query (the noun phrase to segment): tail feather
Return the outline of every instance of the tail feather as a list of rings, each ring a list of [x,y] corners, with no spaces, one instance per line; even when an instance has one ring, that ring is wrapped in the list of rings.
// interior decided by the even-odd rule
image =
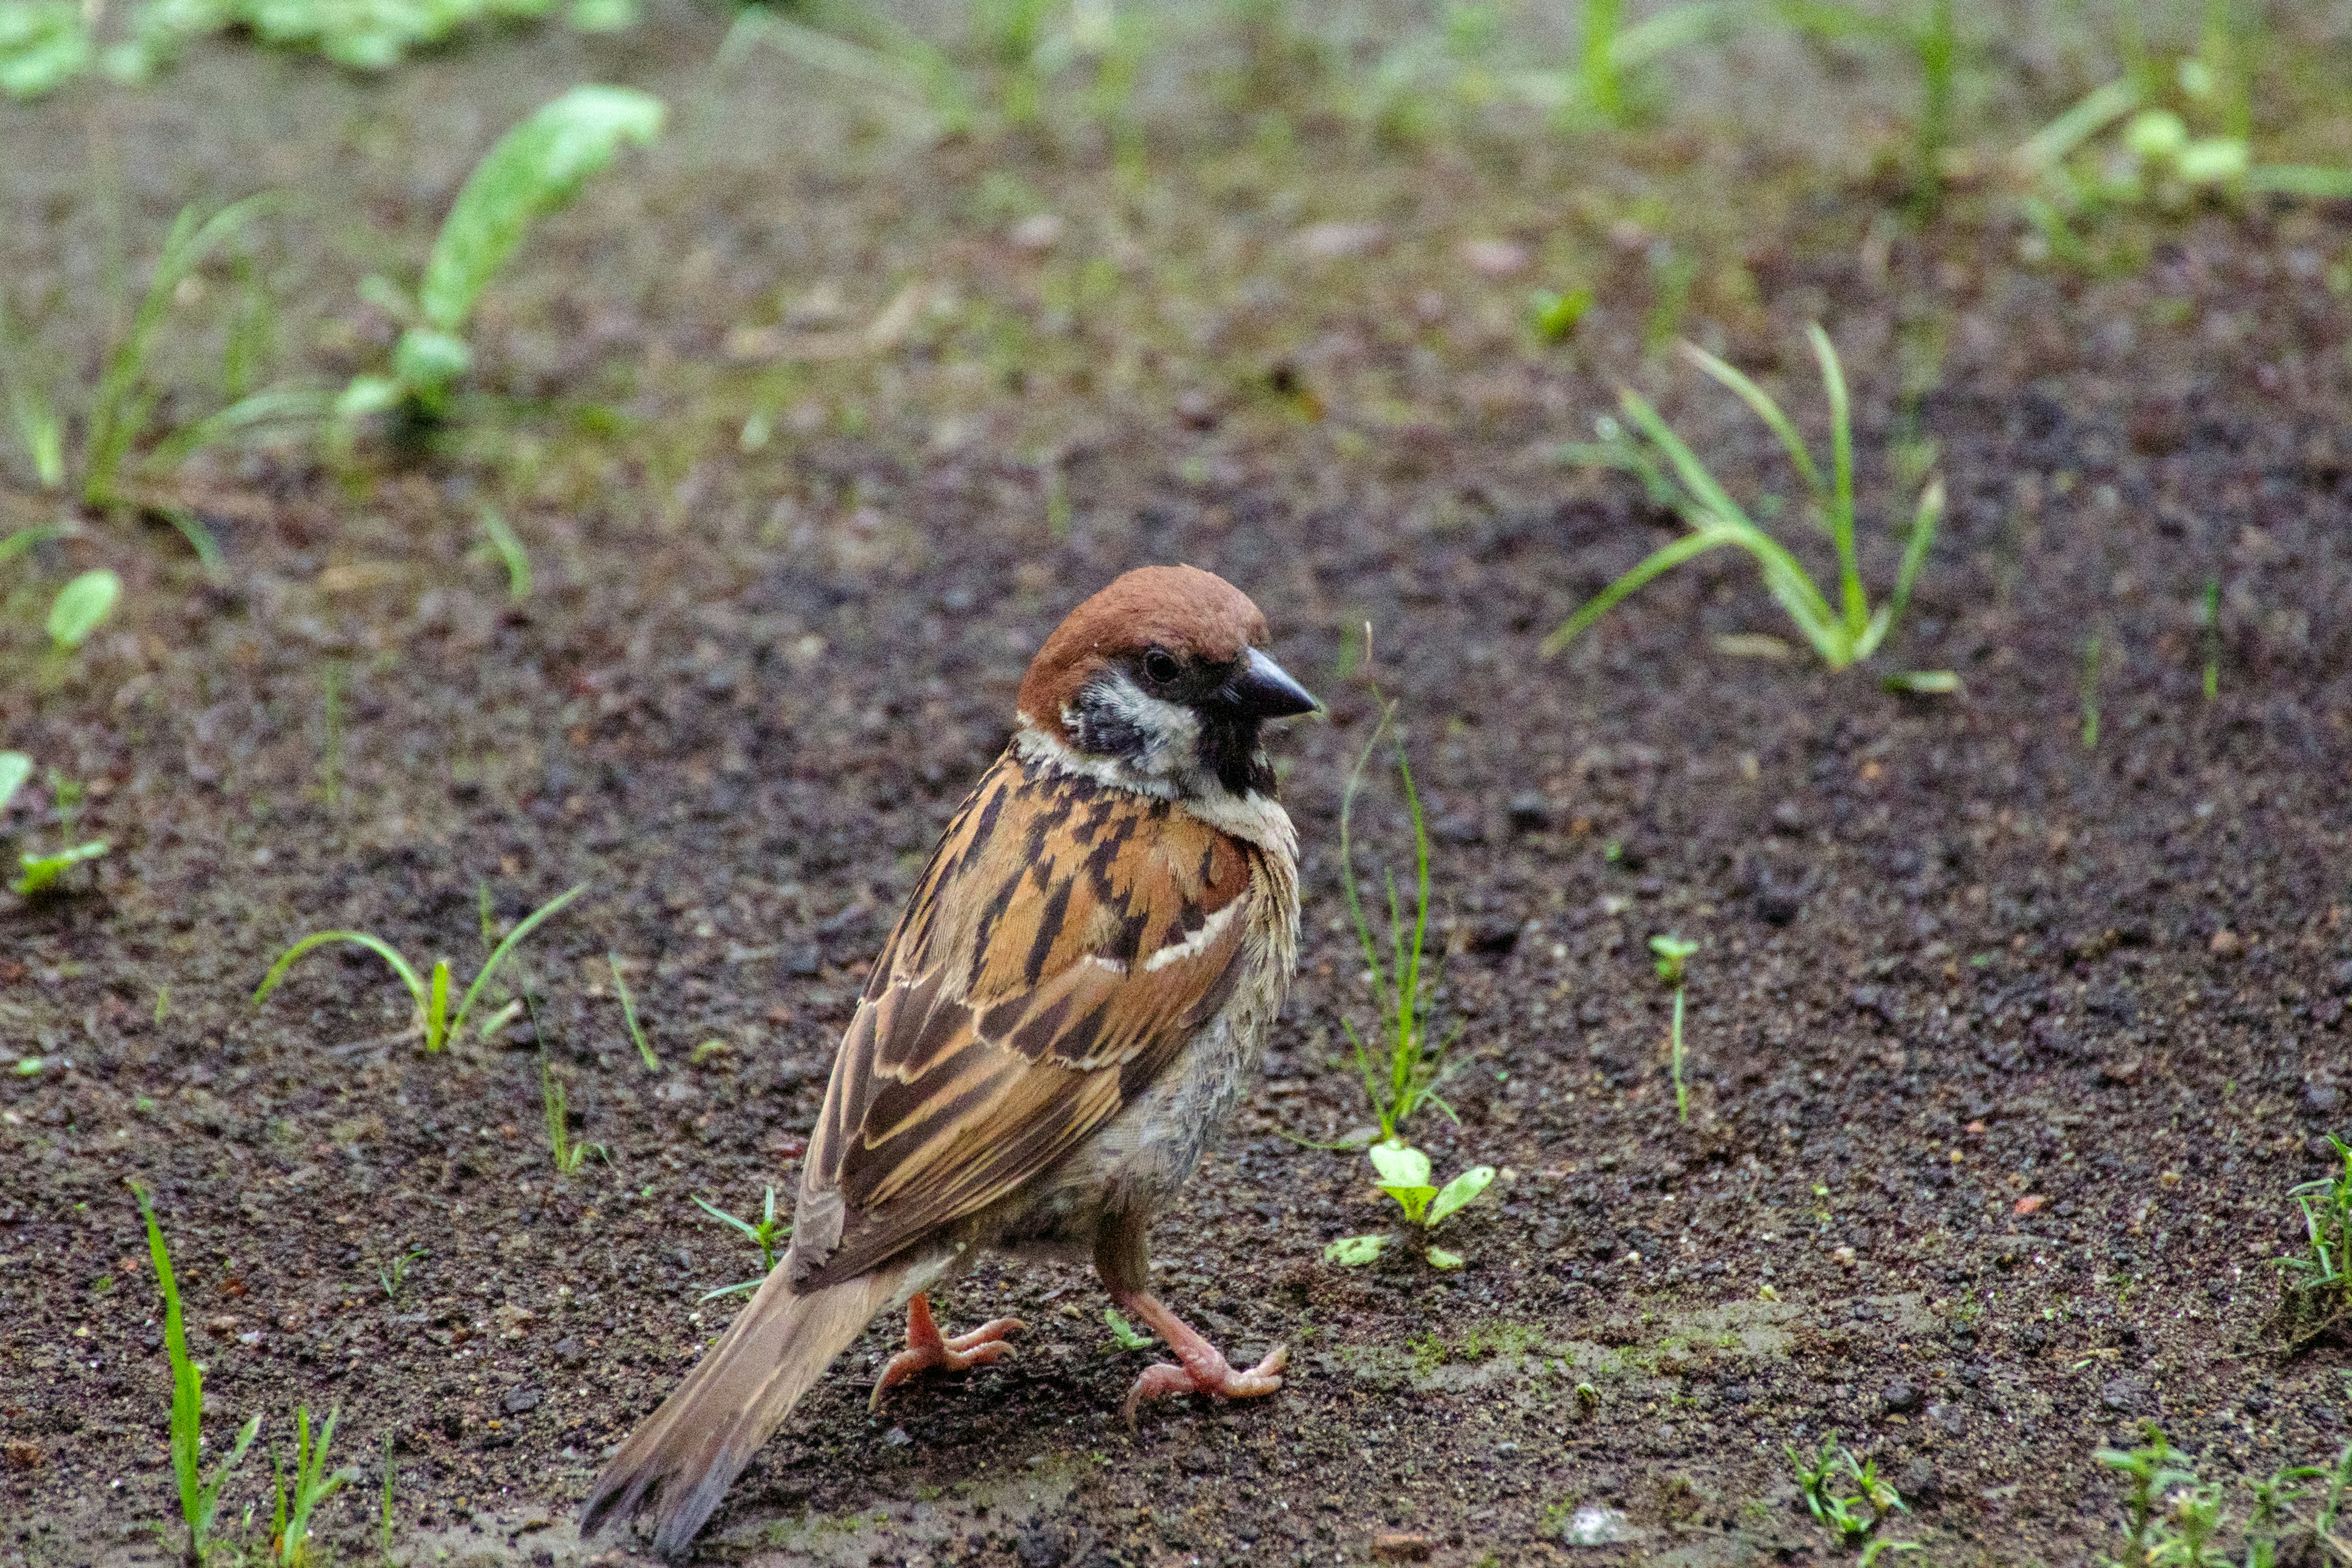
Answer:
[[[722,1337],[655,1414],[634,1432],[599,1478],[580,1516],[583,1537],[607,1523],[650,1512],[655,1524],[654,1547],[666,1557],[682,1552],[717,1509],[732,1481],[833,1361],[895,1295],[908,1268],[888,1268],[803,1294],[791,1290],[784,1269],[774,1270]]]

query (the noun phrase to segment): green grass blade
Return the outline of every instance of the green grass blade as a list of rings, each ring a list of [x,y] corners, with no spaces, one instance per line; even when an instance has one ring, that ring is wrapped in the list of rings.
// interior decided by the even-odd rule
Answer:
[[[461,331],[483,289],[515,252],[533,221],[571,203],[587,180],[606,167],[625,144],[648,145],[659,135],[667,110],[659,100],[632,89],[582,85],[547,104],[502,136],[468,175],[437,236],[417,296],[421,314],[428,324],[452,335]]]
[[[616,953],[608,953],[608,962],[629,1034],[647,1071],[660,1071],[660,1064],[646,1031],[642,1026],[633,995],[623,974]]]
[[[1701,1],[1665,8],[1616,32],[1608,43],[1608,63],[1621,73],[1637,69],[1677,50],[1710,41],[1736,26],[1748,13],[1744,5]]]
[[[1812,457],[1791,420],[1760,386],[1736,367],[1692,343],[1685,342],[1678,346],[1684,357],[1739,397],[1778,437],[1817,502],[1826,500],[1825,488]]]
[[[498,944],[465,993],[450,1027],[448,1038],[453,1041],[460,1036],[478,994],[520,942],[540,925],[558,912],[587,890],[590,884],[584,882],[573,886],[526,917]]]
[[[2077,148],[2141,105],[2142,91],[2136,82],[2125,78],[2096,89],[2017,148],[2011,156],[2011,168],[2029,178],[2055,166]]]
[[[1853,660],[1853,646],[1865,632],[1870,616],[1859,569],[1854,535],[1852,433],[1848,388],[1832,342],[1818,323],[1811,323],[1807,331],[1820,366],[1830,411],[1832,456],[1832,489],[1830,500],[1830,522],[1838,557],[1846,658],[1832,662],[1842,666]]]
[[[39,544],[55,539],[66,537],[77,531],[70,525],[63,523],[32,525],[16,531],[0,539],[0,566]]]
[[[1854,654],[1858,659],[1871,658],[1906,611],[1915,581],[1922,569],[1940,521],[1945,503],[1945,491],[1941,478],[1931,480],[1922,494],[1892,592],[1874,615]]]
[[[1652,445],[1665,454],[1688,499],[1683,509],[1685,522],[1696,530],[1712,522],[1759,531],[1746,512],[1649,403],[1629,389],[1621,389],[1620,398],[1624,413]],[[1688,515],[1693,509],[1706,515],[1706,522]]]
[[[426,988],[415,971],[397,951],[380,939],[365,932],[332,931],[312,933],[296,943],[277,960],[254,994],[254,1005],[260,1005],[283,980],[294,963],[313,949],[331,942],[344,942],[362,947],[386,961],[407,988],[420,1011],[426,1005]]]
[[[530,560],[521,541],[497,509],[485,505],[480,515],[484,532],[508,572],[509,602],[520,603],[530,596],[533,580]]]
[[[1343,789],[1339,824],[1341,879],[1344,900],[1357,932],[1360,952],[1372,976],[1378,1010],[1385,1016],[1390,1007],[1383,968],[1376,940],[1364,908],[1352,853],[1352,813],[1370,761],[1393,721],[1394,704],[1385,705],[1373,733],[1355,764]]]
[[[216,247],[240,234],[257,216],[285,202],[277,193],[264,192],[232,204],[199,223],[193,205],[183,209],[168,233],[148,288],[122,342],[109,356],[91,404],[83,487],[84,502],[102,507],[115,500],[115,483],[130,450],[144,428],[155,400],[142,388],[156,335],[172,309],[177,288]]]
[[[141,465],[151,471],[172,468],[200,451],[223,443],[247,432],[267,426],[323,421],[333,413],[335,395],[313,388],[279,388],[255,393],[173,433],[157,445]]]
[[[1747,542],[1736,526],[1719,526],[1684,535],[1654,552],[1581,606],[1542,643],[1540,652],[1546,658],[1553,657],[1622,600],[1652,580],[1701,554],[1723,546]]]
[[[65,477],[63,422],[48,388],[37,380],[26,362],[25,342],[16,333],[4,297],[0,295],[0,391],[5,391],[16,429],[39,484],[45,491],[61,489]]]
[[[2242,184],[2251,193],[2284,195],[2313,200],[2334,201],[2352,200],[2352,169],[2309,165],[2257,165],[2248,170]]]
[[[201,1414],[201,1376],[187,1351],[182,1303],[168,1251],[146,1189],[135,1183],[130,1184],[144,1223],[151,1258],[165,1306],[163,1338],[173,1384],[170,1427],[170,1450],[184,1517],[191,1531],[190,1554],[201,1555],[208,1522],[199,1512],[202,1486],[199,1450]]]

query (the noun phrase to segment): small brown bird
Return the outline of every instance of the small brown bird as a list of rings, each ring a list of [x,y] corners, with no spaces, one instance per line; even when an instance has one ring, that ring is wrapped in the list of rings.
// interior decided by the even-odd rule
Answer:
[[[1149,1291],[1146,1235],[1239,1096],[1294,970],[1298,922],[1295,834],[1259,741],[1262,721],[1312,711],[1316,700],[1264,651],[1268,627],[1252,600],[1214,574],[1182,565],[1131,571],[1078,606],[1048,638],[1022,681],[1014,738],[952,820],[883,951],[840,1047],[804,1162],[790,1250],[722,1338],[605,1468],[583,1510],[582,1529],[648,1512],[657,1552],[683,1552],[749,1460],[835,1359],[884,1308],[908,1308],[907,1347],[880,1372],[872,1396],[929,1367],[958,1371],[1006,1354],[1010,1319],[947,1338],[933,1325],[926,1293],[968,1267],[983,1248],[1092,1260],[1114,1302],[1168,1342],[1176,1362],[1147,1369],[1127,1395],[1129,1419],[1142,1401],[1191,1391],[1243,1398],[1279,1388],[1285,1349],[1242,1371]]]

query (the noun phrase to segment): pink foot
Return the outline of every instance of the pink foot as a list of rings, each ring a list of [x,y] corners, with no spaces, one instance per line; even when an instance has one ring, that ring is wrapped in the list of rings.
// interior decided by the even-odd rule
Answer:
[[[933,1322],[926,1295],[919,1292],[909,1300],[906,1350],[889,1359],[876,1380],[869,1400],[869,1412],[878,1408],[886,1390],[931,1368],[958,1373],[993,1362],[1013,1350],[1005,1338],[1014,1331],[1025,1331],[1026,1324],[1013,1319],[995,1320],[964,1334],[943,1338]]]
[[[1140,1293],[1121,1303],[1167,1342],[1181,1364],[1158,1364],[1147,1369],[1130,1388],[1121,1410],[1128,1426],[1136,1425],[1140,1405],[1148,1401],[1187,1393],[1211,1394],[1228,1399],[1267,1395],[1281,1388],[1287,1358],[1286,1347],[1277,1346],[1254,1368],[1236,1372],[1219,1351],[1153,1297]]]

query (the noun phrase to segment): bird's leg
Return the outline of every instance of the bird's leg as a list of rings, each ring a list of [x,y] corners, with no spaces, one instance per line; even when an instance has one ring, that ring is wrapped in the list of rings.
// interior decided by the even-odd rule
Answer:
[[[930,1367],[955,1373],[988,1363],[1012,1352],[1006,1336],[1027,1326],[1013,1319],[995,1320],[960,1336],[941,1336],[932,1318],[926,1293],[919,1292],[908,1303],[907,1349],[889,1359],[876,1380],[869,1401],[869,1411],[878,1409],[885,1391]]]
[[[1118,1305],[1145,1323],[1169,1345],[1181,1364],[1158,1364],[1147,1369],[1131,1387],[1123,1405],[1123,1416],[1131,1427],[1143,1402],[1179,1394],[1205,1393],[1230,1398],[1263,1396],[1281,1388],[1287,1348],[1278,1345],[1254,1368],[1236,1372],[1222,1352],[1148,1291],[1118,1291]]]

